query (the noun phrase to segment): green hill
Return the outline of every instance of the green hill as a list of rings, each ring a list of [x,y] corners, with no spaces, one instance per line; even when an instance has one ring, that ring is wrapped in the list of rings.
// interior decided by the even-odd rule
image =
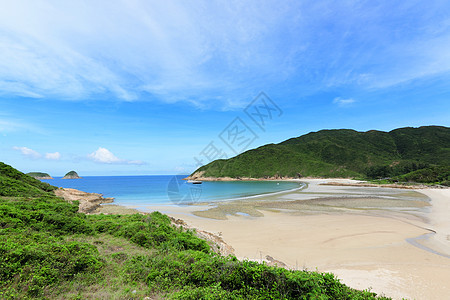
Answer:
[[[39,196],[47,195],[56,188],[46,183],[44,183],[38,180],[20,172],[8,165],[0,162],[0,196],[36,197]]]
[[[229,159],[223,160],[217,160],[199,168],[190,176],[197,177],[267,178],[274,177],[289,177],[296,178],[305,176],[322,177],[348,177],[379,178],[397,176],[421,169],[434,166],[450,167],[450,128],[438,126],[425,126],[417,128],[401,128],[386,132],[373,130],[365,132],[359,132],[347,129],[331,130],[323,130],[287,140],[278,144],[270,144],[248,151]]]
[[[52,179],[52,178],[49,174],[41,172],[30,172],[25,174],[27,175],[37,179]]]
[[[124,215],[86,215],[79,213],[77,204],[68,203],[51,193],[54,187],[26,175],[5,164],[0,163],[0,299],[143,299],[147,298],[156,299],[389,299],[384,297],[377,298],[373,292],[353,290],[338,281],[333,274],[304,271],[289,270],[251,261],[240,261],[232,256],[225,257],[214,253],[206,241],[198,238],[194,231],[173,225],[168,217],[160,213]]]
[[[68,172],[63,178],[64,179],[78,179],[82,178],[76,173],[78,172],[72,171]]]

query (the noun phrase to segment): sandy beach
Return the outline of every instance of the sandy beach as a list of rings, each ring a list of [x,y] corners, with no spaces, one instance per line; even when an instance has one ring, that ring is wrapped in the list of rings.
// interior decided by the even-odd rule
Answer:
[[[310,179],[301,181],[308,184],[305,189],[248,199],[175,207],[177,206],[145,207],[149,211],[158,210],[175,218],[183,219],[188,225],[218,235],[234,249],[234,253],[238,258],[262,261],[277,261],[288,268],[303,270],[317,270],[321,272],[332,272],[346,284],[357,289],[370,289],[379,294],[399,299],[450,299],[450,189],[429,189],[407,190],[379,187],[362,187],[321,185],[328,182],[354,183],[345,179]]]

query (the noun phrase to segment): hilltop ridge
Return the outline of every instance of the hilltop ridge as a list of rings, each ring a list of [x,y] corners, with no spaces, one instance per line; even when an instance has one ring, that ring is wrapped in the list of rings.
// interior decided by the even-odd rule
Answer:
[[[433,169],[429,173],[437,167],[443,168],[447,175],[450,164],[450,128],[441,126],[424,126],[418,128],[408,127],[396,129],[388,132],[373,130],[363,132],[347,129],[322,130],[317,132],[313,132],[275,144],[268,144],[242,153],[229,159],[216,160],[196,170],[189,178],[195,179],[210,178],[284,178],[319,177],[349,177],[370,179],[400,176],[421,170]],[[443,179],[448,181],[447,177]]]

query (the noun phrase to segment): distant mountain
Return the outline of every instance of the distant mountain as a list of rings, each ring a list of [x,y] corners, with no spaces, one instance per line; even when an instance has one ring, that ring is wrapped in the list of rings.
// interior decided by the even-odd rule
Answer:
[[[68,172],[62,179],[80,179],[83,177],[81,177],[76,173],[78,172],[72,171]]]
[[[270,144],[248,151],[229,159],[216,160],[196,170],[189,178],[221,177],[242,178],[278,178],[283,177],[298,178],[306,176],[319,177],[342,177],[379,178],[396,176],[434,166],[450,167],[450,128],[439,126],[426,126],[417,128],[410,127],[397,129],[387,132],[373,130],[365,132],[359,132],[347,129],[329,130],[323,130],[287,140],[278,144]]]
[[[26,173],[26,175],[30,176],[36,179],[53,179],[49,174],[41,172],[28,172],[30,173]]]

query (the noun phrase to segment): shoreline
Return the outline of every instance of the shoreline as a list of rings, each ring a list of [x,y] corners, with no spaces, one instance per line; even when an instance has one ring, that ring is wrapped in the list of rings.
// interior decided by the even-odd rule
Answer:
[[[332,181],[343,183],[354,183],[348,179],[300,179],[308,183],[308,187],[302,190],[275,196],[264,196],[252,199],[173,209],[161,207],[153,207],[171,216],[182,219],[192,227],[218,235],[235,250],[234,254],[240,259],[247,259],[268,262],[267,256],[282,263],[285,267],[293,269],[306,269],[335,273],[345,284],[358,289],[366,289],[371,287],[374,292],[398,299],[405,297],[412,299],[442,299],[450,293],[450,286],[445,279],[450,277],[450,259],[426,251],[408,243],[407,238],[417,238],[434,230],[437,234],[419,243],[444,254],[448,246],[443,242],[450,227],[446,227],[445,212],[433,211],[433,207],[447,198],[436,199],[436,195],[425,195],[424,191],[441,191],[448,196],[448,189],[396,189],[377,186],[369,187],[342,185],[322,185],[321,183]],[[435,223],[435,213],[441,213],[441,223]],[[254,203],[259,198],[258,202],[252,206],[248,202]]]
[[[277,195],[261,195],[246,199],[196,204],[182,207],[149,205],[140,209],[148,212],[157,210],[192,228],[219,239],[240,259],[254,260],[274,264],[291,269],[305,269],[334,273],[346,284],[359,290],[371,288],[378,294],[400,299],[404,297],[412,299],[444,299],[450,292],[450,286],[445,278],[450,278],[450,259],[434,253],[450,254],[450,223],[447,219],[450,212],[450,189],[399,189],[377,186],[353,186],[354,180],[346,179],[302,179],[294,180],[308,183],[307,188],[295,191],[281,192]],[[420,238],[433,231],[437,232],[426,239]],[[322,185],[331,181],[339,183],[335,185]],[[410,243],[412,239],[418,244]]]
[[[280,191],[264,193],[260,194],[245,196],[233,198],[218,199],[210,201],[203,201],[195,202],[195,205],[205,205],[217,203],[222,203],[231,201],[235,201],[252,199],[264,197],[269,196],[275,196],[281,194],[288,193],[300,190],[307,188],[308,184],[304,182],[298,181],[289,180],[289,182],[297,182],[299,183],[299,187],[294,188]],[[159,204],[159,206],[165,205],[163,204]],[[273,180],[276,181],[283,181],[281,180]],[[189,204],[187,205],[191,205],[193,204]],[[177,206],[179,205],[174,205]]]
[[[325,185],[365,187],[384,187],[389,188],[412,189],[418,189],[441,188],[445,189],[450,187],[448,187],[437,185],[428,185],[420,183],[410,182],[386,183],[382,183],[378,184],[369,182],[365,180],[358,180],[350,178],[336,178],[314,177],[270,177],[264,178],[242,177],[235,178],[231,177],[212,177],[192,176],[188,176],[182,180],[194,180],[210,182],[237,181],[282,181],[299,182],[313,180],[321,180],[330,181],[323,185]],[[335,182],[340,181],[342,182]]]

